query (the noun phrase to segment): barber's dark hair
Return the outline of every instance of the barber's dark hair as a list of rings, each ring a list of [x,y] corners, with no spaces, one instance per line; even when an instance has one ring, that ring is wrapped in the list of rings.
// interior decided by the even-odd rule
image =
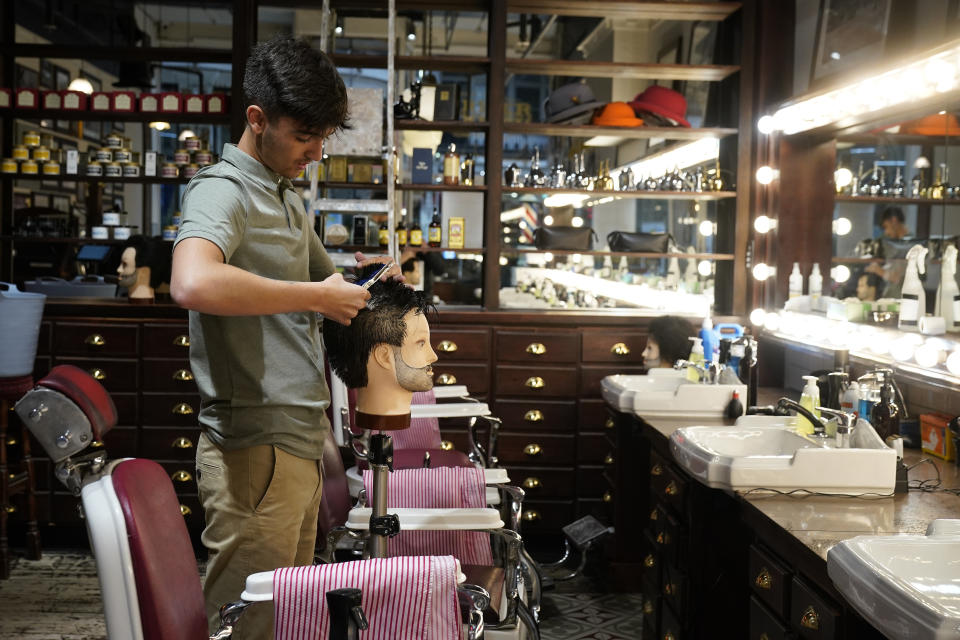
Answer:
[[[367,363],[372,350],[379,344],[384,343],[401,348],[406,337],[406,324],[403,317],[412,310],[422,315],[430,307],[423,292],[413,290],[405,284],[392,279],[375,282],[369,289],[371,296],[365,308],[360,310],[348,327],[330,319],[324,319],[322,332],[327,358],[331,368],[345,383],[350,388],[367,387]],[[373,264],[360,271],[359,278],[368,277],[382,265]]]
[[[687,319],[677,316],[662,316],[651,321],[649,329],[651,335],[659,347],[661,361],[672,364],[679,360],[688,358],[692,347],[692,342],[688,339],[696,335],[693,325]]]
[[[308,130],[324,132],[350,128],[346,88],[334,64],[326,54],[312,47],[307,40],[294,38],[288,35],[280,35],[254,46],[245,66],[243,88],[246,99],[245,107],[256,105],[262,108],[270,121],[280,117],[289,117]]]
[[[886,221],[892,219],[896,219],[901,223],[905,223],[905,215],[901,208],[897,207],[890,207],[885,209],[881,217],[881,224]]]
[[[172,254],[167,244],[159,237],[149,237],[141,235],[131,235],[123,245],[123,250],[132,247],[136,249],[135,260],[135,267],[150,267],[150,281],[149,286],[154,289],[164,283],[169,283],[171,278],[171,268]]]
[[[875,288],[877,295],[881,295],[884,290],[884,281],[880,276],[874,273],[867,273],[865,272],[860,274],[860,278],[866,277],[867,278],[866,282],[867,286],[871,286]]]

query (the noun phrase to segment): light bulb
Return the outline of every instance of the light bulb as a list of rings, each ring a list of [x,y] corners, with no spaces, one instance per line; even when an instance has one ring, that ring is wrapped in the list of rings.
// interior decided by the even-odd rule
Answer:
[[[778,331],[781,325],[781,319],[778,313],[772,312],[765,315],[763,322],[763,327],[769,331],[774,332]]]
[[[845,265],[837,265],[831,269],[831,277],[834,282],[840,283],[844,283],[848,281],[851,275],[850,269]]]
[[[853,179],[853,175],[849,168],[841,167],[836,170],[834,175],[835,179],[835,183],[838,188],[844,188],[850,185]]]
[[[543,221],[546,226],[550,226],[554,223],[554,219],[553,216],[548,214],[544,217]]]
[[[956,376],[960,376],[960,349],[951,353],[946,360],[946,367],[950,373]]]
[[[779,173],[778,171],[768,166],[765,165],[758,168],[756,172],[756,178],[759,183],[764,185],[768,185],[775,180]]]
[[[768,135],[777,129],[777,122],[774,116],[769,115],[765,115],[757,120],[757,129],[761,134]]]
[[[196,134],[190,129],[183,129],[178,135],[178,140],[183,141],[187,139],[187,138],[196,137]]]
[[[753,277],[760,281],[764,281],[776,273],[776,268],[761,262],[755,265],[752,270]]]
[[[505,256],[501,256],[499,259],[499,264],[502,266],[507,266],[508,264],[508,260]]]
[[[584,222],[583,218],[579,216],[574,216],[571,221],[571,225],[574,227],[578,228],[583,226]]]
[[[833,232],[838,236],[844,236],[850,233],[852,229],[852,223],[849,218],[844,217],[840,217],[832,221]]]
[[[709,237],[713,235],[714,231],[714,223],[708,220],[705,220],[700,223],[699,228],[699,233],[705,237]]]
[[[754,227],[757,233],[764,234],[777,227],[777,220],[764,215],[759,215],[754,222]]]
[[[766,311],[762,308],[756,308],[750,313],[749,317],[751,324],[755,326],[762,326],[766,315]],[[960,359],[958,359],[958,364],[960,364]],[[957,368],[960,370],[960,367]]]
[[[893,341],[890,345],[890,355],[895,359],[901,362],[907,362],[913,358],[915,351],[915,346],[911,341],[901,338]]]
[[[160,131],[165,131],[170,129],[172,125],[168,122],[162,121],[157,121],[153,122],[150,122],[148,126],[153,129]]]
[[[700,275],[706,277],[710,275],[712,271],[712,266],[709,260],[701,260],[698,264],[697,270]]]
[[[941,351],[934,346],[929,344],[925,344],[916,349],[914,356],[916,363],[921,366],[927,368],[931,368],[935,367],[939,364]]]
[[[554,260],[554,256],[551,252],[547,252],[542,255],[544,255],[544,259],[547,263]]]
[[[94,90],[92,84],[88,79],[82,77],[78,77],[73,79],[68,86],[68,90],[81,92],[88,95],[92,94]]]

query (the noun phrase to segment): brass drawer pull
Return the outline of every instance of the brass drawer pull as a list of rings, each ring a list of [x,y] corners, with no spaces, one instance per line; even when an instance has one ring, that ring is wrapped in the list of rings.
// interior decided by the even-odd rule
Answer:
[[[6,445],[10,446],[14,446],[18,444],[18,439],[15,437],[9,437],[6,442]]]
[[[185,403],[179,403],[172,408],[172,413],[178,415],[189,415],[195,412],[193,408],[189,404]]]
[[[531,522],[539,521],[542,518],[539,512],[535,510],[528,510],[523,513],[522,517],[524,521]]]
[[[188,482],[193,479],[192,475],[188,471],[182,470],[178,470],[171,474],[171,479],[175,482]]]
[[[438,345],[438,351],[446,353],[452,353],[458,351],[458,346],[455,342],[448,340],[442,340]]]
[[[523,450],[524,454],[531,457],[540,455],[542,452],[542,448],[539,444],[535,443],[531,443],[526,445]]]
[[[606,465],[610,465],[614,464],[615,460],[615,459],[612,453],[608,453],[605,458],[604,460],[604,464]]]
[[[173,346],[186,347],[190,347],[190,340],[188,335],[180,335],[176,336],[172,342]]]
[[[653,605],[649,600],[645,600],[643,606],[643,613],[646,615],[652,615],[654,610]]]
[[[669,484],[665,487],[664,491],[666,495],[671,496],[677,496],[680,492],[679,488],[675,482],[671,480]]]
[[[537,356],[545,354],[547,350],[545,346],[541,343],[536,342],[528,344],[525,350],[527,353]]]
[[[664,584],[663,591],[665,595],[671,596],[676,595],[678,589],[675,584],[670,583]]]
[[[105,340],[102,335],[98,334],[91,334],[84,339],[84,343],[89,345],[98,347],[103,346],[106,344]]]
[[[15,513],[17,509],[16,510],[16,506],[11,504],[4,507],[6,512],[9,514]]]
[[[446,386],[455,385],[457,381],[454,375],[446,373],[442,373],[437,377],[436,382],[437,385]]]
[[[648,554],[644,560],[644,566],[648,568],[653,568],[656,564],[656,560],[654,554]]]
[[[99,368],[93,368],[88,371],[93,378],[99,381],[104,381],[107,377],[105,371]]]
[[[536,409],[528,410],[524,415],[524,420],[528,422],[535,423],[544,422],[544,415],[540,410]]]
[[[663,471],[662,465],[660,463],[656,463],[652,468],[651,466],[650,474],[654,476],[658,476],[662,475]]]
[[[820,626],[820,616],[811,604],[804,611],[800,620],[800,625],[803,627],[814,630],[819,630]]]
[[[524,488],[529,490],[541,488],[542,487],[542,483],[540,479],[536,477],[526,477],[522,484]]]
[[[185,517],[190,515],[192,514],[192,510],[187,506],[182,504],[180,504],[180,509],[181,515]]]
[[[602,499],[603,503],[611,503],[613,500],[613,496],[612,492],[608,491],[603,494]]]
[[[675,637],[673,633],[668,631],[664,635],[664,636],[663,640],[675,640]]]
[[[766,590],[771,590],[773,579],[767,568],[763,567],[755,579],[755,584],[758,588]]]
[[[189,438],[185,437],[178,437],[172,442],[171,447],[177,449],[189,449],[194,447],[194,443]]]
[[[194,376],[190,371],[186,369],[181,369],[176,371],[173,375],[173,380],[186,382],[187,381],[194,381]]]
[[[610,350],[611,354],[618,356],[626,356],[630,354],[630,350],[628,346],[622,342],[618,342],[612,346]]]
[[[446,440],[442,440],[441,443],[441,449],[445,451],[450,451],[454,449],[454,445],[452,441]]]
[[[610,429],[614,428],[615,424],[614,418],[608,417],[605,422],[604,425],[605,428]]]
[[[532,376],[527,379],[524,383],[526,387],[536,389],[540,389],[545,387],[545,382],[542,377],[536,376]]]
[[[665,545],[670,544],[671,540],[669,535],[663,532],[659,532],[657,536],[656,540],[658,544]]]
[[[653,521],[657,521],[658,519],[658,512],[656,508],[654,508],[650,513],[649,519]]]
[[[764,632],[760,634],[759,640],[770,640],[769,635]]]

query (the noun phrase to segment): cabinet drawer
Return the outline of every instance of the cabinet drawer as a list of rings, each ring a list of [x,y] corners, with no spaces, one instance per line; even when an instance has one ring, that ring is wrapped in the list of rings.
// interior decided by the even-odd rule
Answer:
[[[596,399],[582,399],[579,404],[578,413],[578,431],[582,433],[585,432],[608,432],[612,434],[615,430],[615,420],[608,410],[604,401]]]
[[[749,619],[749,640],[786,640],[788,637],[786,627],[770,612],[760,602],[755,596],[750,596]]]
[[[643,361],[642,354],[646,344],[646,333],[627,333],[616,330],[601,330],[584,330],[582,337],[581,360],[587,362],[621,363],[635,365],[642,365]]]
[[[50,344],[52,329],[50,321],[42,321],[40,327],[38,336],[37,351],[37,355],[46,355],[50,354]]]
[[[497,396],[504,395],[535,397],[575,397],[577,390],[577,369],[573,367],[542,367],[498,365],[495,372],[495,392]]]
[[[52,521],[58,525],[65,526],[86,524],[84,520],[81,516],[81,502],[80,498],[69,493],[54,492],[51,501],[51,511],[50,516]],[[62,487],[61,483],[57,482],[56,487]]]
[[[608,442],[604,434],[590,434],[584,435],[582,434],[577,436],[577,460],[579,464],[614,466],[616,454],[612,451]]]
[[[800,638],[812,640],[831,639],[837,637],[840,629],[840,608],[831,600],[821,595],[814,589],[796,576],[791,580],[790,609],[790,624],[797,633]]]
[[[573,432],[576,426],[575,401],[529,400],[498,400],[491,411],[503,421],[502,428],[506,431],[530,431]]]
[[[486,393],[489,389],[489,367],[485,364],[474,364],[446,363],[441,360],[433,364],[435,386],[466,385],[471,396]]]
[[[117,411],[117,425],[122,426],[135,426],[140,424],[138,405],[138,395],[134,393],[114,393],[110,395]]]
[[[137,360],[133,359],[112,359],[99,357],[95,358],[59,358],[55,359],[57,365],[66,364],[78,367],[89,373],[100,382],[108,392],[138,391],[139,383]]]
[[[143,391],[163,391],[197,393],[197,387],[190,366],[189,359],[144,359],[142,364],[143,368]]]
[[[589,498],[602,497],[604,493],[612,488],[604,476],[602,467],[593,467],[579,466],[577,469],[577,495]]]
[[[178,428],[157,428],[142,429],[141,439],[142,445],[142,456],[158,460],[195,460],[196,454],[196,446],[201,432],[199,428],[182,427]]]
[[[687,545],[686,532],[685,528],[667,512],[663,508],[658,506],[657,511],[658,515],[654,541],[663,559],[665,564],[677,565],[685,561],[685,553]]]
[[[618,366],[585,366],[581,366],[580,373],[579,395],[582,397],[592,397],[596,398],[601,396],[601,382],[604,377],[617,374],[641,374],[645,371],[642,367]]]
[[[608,524],[612,523],[613,503],[599,499],[593,499],[581,497],[577,499],[576,506],[575,519],[579,519],[586,516],[592,516],[604,524]]]
[[[108,453],[108,459],[114,459],[141,456],[138,444],[138,437],[139,429],[132,427],[117,427],[110,430],[103,438],[103,446]]]
[[[35,381],[42,379],[50,371],[52,358],[48,355],[43,356],[36,356],[34,364],[33,375]]]
[[[683,636],[683,628],[679,621],[680,617],[672,609],[670,604],[665,598],[661,598],[660,617],[659,615],[660,625],[659,635],[655,636],[658,640],[682,640]]]
[[[660,606],[659,587],[659,582],[653,585],[644,582],[641,586],[643,621],[644,629],[641,638],[650,638],[654,640],[658,640],[656,633],[659,625]]]
[[[573,470],[569,468],[561,469],[542,467],[525,467],[507,466],[507,470],[510,478],[510,484],[522,488],[525,492],[525,501],[546,498],[574,498],[575,492]]]
[[[752,592],[780,618],[786,618],[789,613],[790,572],[767,553],[754,545],[750,545],[748,553],[748,577]]]
[[[649,588],[659,599],[659,590],[661,582],[661,557],[657,551],[656,545],[646,532],[638,537],[641,548],[640,556],[642,565],[640,570],[644,585],[643,588],[645,594]]]
[[[661,568],[661,594],[663,601],[669,605],[677,615],[679,620],[683,620],[686,618],[687,608],[686,604],[687,598],[687,578],[686,574],[678,569],[669,562],[664,562]]]
[[[522,521],[521,528],[523,533],[560,533],[561,528],[573,521],[573,504],[569,501],[555,501],[525,500],[523,507]]]
[[[489,360],[491,349],[490,340],[491,342],[490,331],[485,329],[454,329],[440,328],[431,331],[431,344],[439,359],[440,363],[456,360],[480,360],[485,361]]]
[[[133,356],[137,354],[139,329],[137,325],[107,325],[100,323],[76,323],[62,322],[55,325],[53,332],[53,353],[60,355]]]
[[[573,363],[578,361],[579,351],[579,334],[575,332],[560,332],[498,331],[496,335],[497,343],[496,353],[498,361],[504,361],[534,363]]]
[[[650,457],[650,493],[658,500],[667,505],[677,514],[683,514],[690,480],[684,473],[652,451]]]
[[[466,430],[453,428],[448,430],[441,430],[440,434],[442,446],[449,442],[453,449],[465,453],[470,452],[468,437]],[[486,439],[484,438],[480,445],[486,445]]]
[[[177,426],[196,427],[198,423],[198,416],[200,408],[200,399],[198,395],[186,393],[174,394],[146,394],[142,395],[142,425],[147,426]]]
[[[147,357],[189,358],[189,350],[190,344],[188,324],[145,324],[143,328],[144,332],[142,354]]]
[[[504,465],[515,464],[529,464],[570,465],[574,464],[575,441],[573,436],[534,434],[501,434],[498,440],[499,458]]]
[[[196,496],[198,492],[195,474],[195,463],[193,460],[177,461],[156,461],[162,466],[170,479],[178,496]]]

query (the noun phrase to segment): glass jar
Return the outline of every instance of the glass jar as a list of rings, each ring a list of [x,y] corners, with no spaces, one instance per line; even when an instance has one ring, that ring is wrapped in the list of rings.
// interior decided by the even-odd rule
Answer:
[[[164,163],[161,167],[161,177],[166,178],[177,178],[179,175],[179,169],[177,165],[172,163]]]
[[[23,145],[27,147],[37,147],[41,145],[40,138],[40,133],[31,130],[24,133],[23,136]]]
[[[99,162],[104,163],[108,163],[113,162],[113,150],[105,147],[96,150],[94,154],[94,159]]]
[[[34,148],[32,154],[32,158],[39,163],[42,163],[50,160],[50,149],[45,146],[39,146]]]
[[[42,169],[44,176],[53,176],[60,175],[60,164],[56,162],[45,162]]]
[[[188,150],[182,148],[175,151],[173,159],[174,164],[179,165],[186,165],[190,163],[190,154]]]
[[[16,174],[18,171],[18,165],[17,161],[13,158],[4,158],[0,166],[0,172],[7,174]]]
[[[103,165],[99,162],[95,160],[88,162],[86,169],[86,176],[94,176],[98,177],[103,175]]]
[[[37,162],[33,160],[27,160],[21,163],[21,172],[25,175],[37,175],[39,170],[39,166]]]
[[[193,162],[201,166],[205,166],[213,164],[213,156],[211,152],[207,150],[200,150],[193,153]]]
[[[120,163],[114,162],[109,162],[104,167],[104,177],[122,177],[122,167]]]
[[[191,136],[184,139],[184,148],[188,151],[197,151],[201,150],[201,140],[197,137]]]
[[[193,177],[197,173],[200,168],[198,164],[192,163],[183,168],[183,178],[189,179]]]
[[[26,146],[21,145],[13,147],[12,154],[13,159],[17,161],[21,161],[28,160],[30,156],[29,150]]]
[[[127,148],[119,148],[114,151],[113,156],[113,161],[123,164],[128,163],[132,161],[132,155],[131,151]]]
[[[122,136],[115,133],[111,133],[105,138],[104,142],[104,146],[108,148],[115,149],[120,149],[124,147],[124,141]]]
[[[140,177],[140,168],[139,164],[132,162],[128,162],[122,165],[122,173],[123,177]]]

